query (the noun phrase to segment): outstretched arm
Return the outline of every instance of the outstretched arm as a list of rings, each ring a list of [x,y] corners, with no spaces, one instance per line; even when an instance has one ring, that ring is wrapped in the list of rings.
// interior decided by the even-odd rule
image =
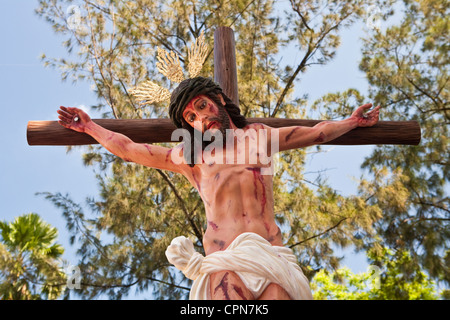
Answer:
[[[59,123],[63,126],[78,132],[82,132],[90,135],[104,147],[112,153],[126,161],[138,163],[150,167],[182,173],[187,165],[183,163],[179,164],[175,164],[172,160],[171,154],[173,149],[153,145],[136,143],[124,135],[116,132],[111,131],[93,122],[87,114],[80,109],[61,107],[58,111],[59,117]],[[175,151],[179,152],[179,148]]]
[[[366,104],[357,108],[348,119],[340,121],[323,121],[313,127],[306,127],[298,126],[278,128],[279,140],[279,151],[305,147],[318,144],[322,144],[333,140],[357,127],[369,127],[374,125],[378,122],[380,105],[366,113],[372,106],[372,104]]]

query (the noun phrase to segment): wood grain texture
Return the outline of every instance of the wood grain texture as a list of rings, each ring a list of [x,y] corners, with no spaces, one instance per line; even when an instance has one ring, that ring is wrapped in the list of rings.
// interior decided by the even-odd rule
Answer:
[[[214,79],[222,88],[224,93],[239,107],[239,104],[236,58],[234,34],[233,30],[228,27],[218,27],[214,34]]]
[[[417,145],[420,143],[421,135],[420,127],[417,121],[380,121],[376,126],[365,128],[357,128],[338,138],[325,144],[332,145]],[[170,119],[135,119],[131,120],[99,119],[94,119],[93,121],[109,130],[121,133],[138,143],[149,143],[172,142],[171,137],[172,133],[176,128],[172,123]],[[27,140],[29,145],[47,145],[60,146],[98,144],[98,142],[88,135],[83,133],[79,133],[63,127],[56,121],[29,121],[27,128]],[[272,127],[303,126],[311,127],[322,121],[320,120],[305,120],[270,118],[248,118],[249,123],[263,123]]]

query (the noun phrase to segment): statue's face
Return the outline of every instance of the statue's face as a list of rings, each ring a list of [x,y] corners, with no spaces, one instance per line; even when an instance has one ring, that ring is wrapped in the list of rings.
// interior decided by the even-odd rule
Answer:
[[[205,95],[200,95],[193,98],[188,104],[183,112],[183,119],[195,129],[203,133],[209,130],[219,130],[225,133],[225,130],[230,128],[230,120],[228,115],[223,106],[219,106]],[[220,96],[224,106],[225,104],[224,99]]]

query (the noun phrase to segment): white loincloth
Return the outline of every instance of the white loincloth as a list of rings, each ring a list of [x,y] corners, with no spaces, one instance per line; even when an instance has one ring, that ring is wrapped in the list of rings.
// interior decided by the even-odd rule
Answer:
[[[254,233],[242,233],[223,251],[217,251],[205,257],[194,250],[192,241],[182,236],[173,239],[166,251],[166,255],[170,263],[183,272],[187,278],[192,279],[193,283],[190,293],[190,300],[210,300],[210,274],[226,270],[234,272],[239,276],[247,288],[251,291],[255,298],[258,298],[270,283],[278,284],[295,300],[301,300],[312,299],[312,295],[308,281],[301,269],[297,264],[297,260],[291,249],[279,246],[273,246],[264,238]]]

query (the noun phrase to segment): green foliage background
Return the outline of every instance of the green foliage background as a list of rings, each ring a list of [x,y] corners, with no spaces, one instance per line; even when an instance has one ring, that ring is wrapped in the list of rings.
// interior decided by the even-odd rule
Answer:
[[[12,222],[8,222],[4,221],[0,222],[0,300],[30,300],[53,299],[59,298],[62,294],[66,286],[67,278],[61,267],[62,263],[61,257],[64,251],[63,247],[55,242],[58,234],[56,229],[45,222],[35,213],[20,215]]]

